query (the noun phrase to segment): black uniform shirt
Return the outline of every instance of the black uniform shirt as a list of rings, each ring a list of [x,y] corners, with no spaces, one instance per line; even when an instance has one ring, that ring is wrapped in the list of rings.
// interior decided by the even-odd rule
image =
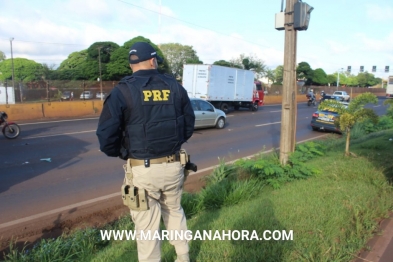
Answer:
[[[126,123],[124,123],[124,113],[127,108],[127,104],[124,96],[117,86],[110,92],[105,101],[96,132],[100,145],[100,150],[110,157],[117,157],[121,155],[121,150],[124,127]],[[186,90],[179,84],[182,100],[182,107],[185,123],[184,137],[186,141],[192,136],[195,122],[195,116]],[[160,73],[156,70],[152,69],[150,70],[139,70],[132,75],[135,77],[147,77]]]

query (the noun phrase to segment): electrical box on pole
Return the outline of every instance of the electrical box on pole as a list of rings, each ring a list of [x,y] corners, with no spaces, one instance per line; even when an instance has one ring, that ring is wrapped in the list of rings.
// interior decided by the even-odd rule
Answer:
[[[385,66],[385,72],[388,73],[389,71],[389,66]]]
[[[348,66],[347,68],[347,72],[350,73],[351,73],[351,66]]]
[[[372,66],[372,72],[376,72],[376,66]]]
[[[306,3],[299,1],[294,4],[294,29],[300,31],[309,29],[308,28],[310,17],[311,10],[315,9]]]
[[[283,12],[279,12],[281,13],[276,13],[275,16],[275,29],[278,30],[285,30],[285,13]]]
[[[364,66],[360,66],[360,72],[363,73],[364,71]]]

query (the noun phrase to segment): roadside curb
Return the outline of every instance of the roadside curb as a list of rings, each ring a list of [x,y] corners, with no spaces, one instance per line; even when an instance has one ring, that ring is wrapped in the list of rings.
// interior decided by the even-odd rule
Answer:
[[[362,262],[366,261],[371,262],[384,262],[393,261],[393,229],[393,213],[390,213],[389,217],[383,220],[379,228],[380,232],[375,235],[367,244],[372,250],[362,252],[357,259],[352,262]]]

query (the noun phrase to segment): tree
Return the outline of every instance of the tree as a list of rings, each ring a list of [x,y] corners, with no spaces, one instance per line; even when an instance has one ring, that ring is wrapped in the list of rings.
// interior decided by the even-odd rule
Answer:
[[[107,64],[110,60],[111,55],[115,50],[119,48],[119,45],[113,42],[107,42],[96,42],[91,45],[87,50],[88,57],[86,58],[89,60],[98,61],[99,57],[99,50],[100,52],[101,63]]]
[[[17,81],[30,81],[37,80],[41,79],[43,70],[43,66],[35,61],[22,58],[13,58],[14,68],[14,79]],[[0,75],[0,80],[8,80],[12,79],[12,70],[11,59],[6,59],[0,63],[0,72],[3,72]]]
[[[263,60],[259,59],[255,54],[251,54],[248,56],[244,55],[246,54],[241,54],[239,57],[231,60],[230,59],[230,63],[234,65],[231,67],[238,67],[242,68],[246,70],[252,70],[260,77],[265,76],[267,68]]]
[[[270,83],[270,80],[273,84],[274,83],[276,78],[275,75],[275,71],[269,68],[266,71],[266,78],[268,79],[268,83]]]
[[[393,100],[391,99],[386,99],[383,104],[388,106],[386,115],[391,118],[393,119]]]
[[[199,60],[197,53],[192,46],[184,45],[177,43],[167,43],[165,44],[161,44],[160,47],[165,57],[168,62],[169,67],[173,75],[177,78],[182,77],[183,71],[183,64],[203,64],[203,62]]]
[[[317,84],[318,85],[326,85],[328,83],[327,76],[324,70],[320,68],[318,68],[313,71],[313,77],[312,79],[313,83]]]
[[[106,74],[109,79],[114,80],[119,80],[126,76],[131,74],[132,72],[129,65],[129,60],[127,59],[129,52],[127,49],[122,46],[123,47],[121,47],[117,49],[112,53],[110,62],[106,65]]]
[[[327,76],[327,82],[329,85],[333,85],[335,82],[336,84],[337,78],[334,74],[330,74],[328,75]]]
[[[126,51],[127,49],[127,57],[125,58],[128,62],[128,52],[133,44],[137,42],[144,42],[148,43],[156,50],[158,55],[164,59],[163,63],[159,64],[158,67],[158,71],[161,73],[170,73],[168,62],[160,48],[159,48],[153,43],[149,39],[142,36],[138,36],[134,38],[133,38],[128,41],[124,43],[123,48],[125,48]],[[127,66],[130,69],[129,64],[127,61]],[[129,70],[128,72],[133,72]]]
[[[0,62],[6,59],[6,57],[4,53],[5,52],[0,51]]]
[[[352,127],[358,122],[366,118],[370,119],[376,124],[378,121],[378,117],[373,109],[363,107],[369,103],[378,104],[378,98],[374,94],[367,92],[368,93],[363,93],[352,99],[348,106],[346,106],[342,103],[338,101],[334,100],[326,100],[321,103],[318,108],[320,111],[325,109],[337,112],[339,116],[335,119],[335,124],[340,127],[340,130],[344,132],[346,136],[346,140],[345,155],[348,156],[350,155],[349,149],[350,143],[350,132]]]
[[[297,79],[299,79],[304,80],[306,85],[311,85],[313,81],[312,79],[313,75],[313,71],[309,64],[306,62],[302,62],[298,64],[296,71]]]
[[[347,86],[353,87],[357,87],[359,85],[358,78],[356,76],[352,75],[348,75],[346,82]]]
[[[224,60],[218,60],[220,61],[216,61],[212,64],[215,65],[216,65],[228,67],[238,68],[242,69],[243,67],[240,65],[234,64],[228,61]]]
[[[284,69],[282,65],[279,66],[278,65],[274,71],[275,75],[275,83],[280,84],[282,84],[283,80],[283,69]]]
[[[71,53],[66,60],[63,61],[57,69],[58,77],[61,80],[84,80],[88,79],[84,76],[83,68],[82,67],[83,63],[87,60],[87,56],[88,56],[87,50],[82,50],[80,51]]]
[[[45,63],[43,63],[42,66],[41,72],[39,74],[43,76],[44,76],[45,79],[51,80],[58,79],[58,75],[56,70],[55,69],[55,64],[48,65]]]

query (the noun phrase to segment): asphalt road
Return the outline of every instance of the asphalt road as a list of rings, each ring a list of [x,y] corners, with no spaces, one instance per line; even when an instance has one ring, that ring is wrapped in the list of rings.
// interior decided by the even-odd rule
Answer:
[[[8,140],[0,135],[0,164],[0,231],[11,225],[15,225],[30,218],[39,218],[43,214],[69,206],[85,203],[93,199],[118,194],[124,177],[122,165],[125,161],[115,158],[109,158],[99,151],[99,147],[95,132],[99,118],[86,118],[82,119],[51,121],[36,123],[19,123],[22,129],[20,137],[14,140]],[[230,112],[227,117],[227,123],[224,129],[208,129],[196,130],[192,137],[184,147],[191,156],[192,161],[198,165],[198,169],[202,170],[218,164],[220,159],[227,161],[252,155],[259,152],[279,147],[280,137],[281,105],[261,107],[258,112],[242,111]],[[316,109],[301,102],[298,106],[297,129],[297,141],[301,141],[322,136],[326,133],[312,131],[310,126],[311,116]],[[378,114],[382,114],[386,111],[386,107],[381,105],[384,99],[380,99],[378,106],[372,106]]]

